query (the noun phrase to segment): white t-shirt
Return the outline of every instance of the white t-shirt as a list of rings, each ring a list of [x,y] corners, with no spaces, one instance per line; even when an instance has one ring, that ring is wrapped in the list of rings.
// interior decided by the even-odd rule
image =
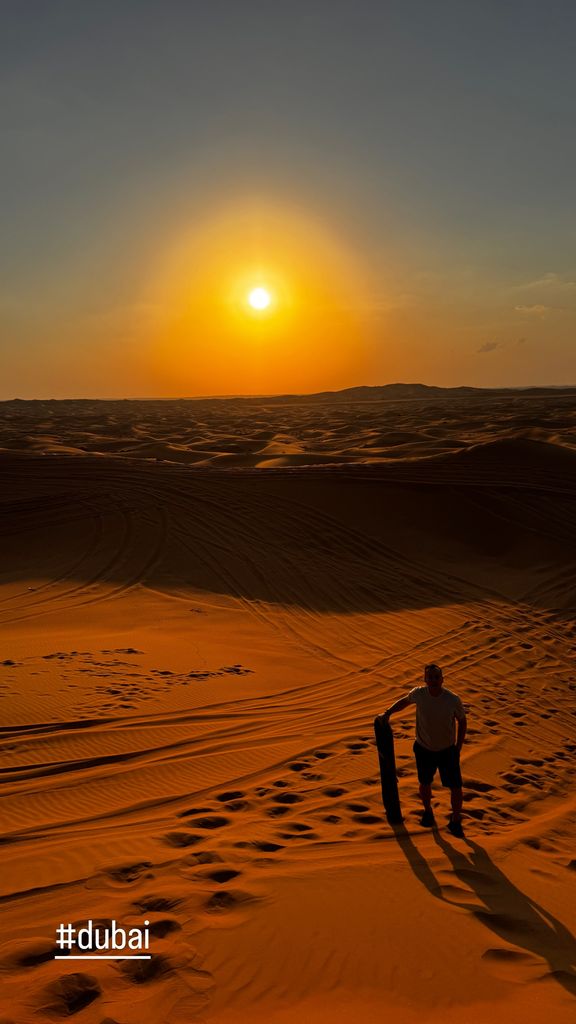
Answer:
[[[416,704],[416,741],[425,748],[434,751],[442,750],[455,744],[456,740],[456,732],[455,719],[462,720],[466,717],[460,697],[443,687],[437,696],[431,696],[427,685],[412,688],[408,695],[409,702]]]

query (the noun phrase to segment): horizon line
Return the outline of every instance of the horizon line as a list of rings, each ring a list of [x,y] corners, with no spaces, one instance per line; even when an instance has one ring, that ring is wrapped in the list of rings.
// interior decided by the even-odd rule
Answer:
[[[340,395],[350,391],[374,391],[395,388],[424,388],[429,390],[450,392],[463,390],[481,392],[548,390],[576,390],[576,384],[542,384],[481,386],[464,384],[448,386],[427,384],[420,382],[406,382],[398,381],[385,384],[367,385],[352,385],[344,388],[307,392],[279,392],[168,396],[158,395],[143,395],[116,397],[88,396],[48,397],[23,398],[19,396],[0,399],[0,404],[15,402],[87,402],[174,401],[206,401],[288,399],[300,399],[313,398],[322,395]]]

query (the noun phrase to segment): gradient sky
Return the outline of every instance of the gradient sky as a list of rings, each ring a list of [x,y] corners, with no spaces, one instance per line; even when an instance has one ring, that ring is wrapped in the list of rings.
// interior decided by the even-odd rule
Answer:
[[[444,385],[576,384],[576,4],[571,0],[435,0],[0,0],[2,177],[0,192],[0,397],[115,397],[308,391],[402,380]],[[258,321],[233,308],[236,293],[258,276],[269,277],[279,300],[272,316]]]

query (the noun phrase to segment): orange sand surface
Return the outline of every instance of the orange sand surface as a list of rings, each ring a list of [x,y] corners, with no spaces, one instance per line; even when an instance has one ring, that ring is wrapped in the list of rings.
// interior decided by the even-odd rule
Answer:
[[[319,1024],[573,1022],[576,1009],[576,675],[576,392],[434,393],[428,394],[344,394],[306,399],[197,402],[15,402],[0,404],[0,776],[2,783],[0,861],[0,1024],[35,1024],[70,1017],[85,1023]],[[465,841],[447,833],[448,793],[435,786],[436,831],[421,828],[413,754],[413,711],[393,719],[404,826],[390,827],[383,814],[372,726],[373,716],[421,681],[423,663],[436,660],[469,711],[469,733],[463,753]],[[151,961],[55,961],[57,924],[91,919],[134,927],[150,920]]]

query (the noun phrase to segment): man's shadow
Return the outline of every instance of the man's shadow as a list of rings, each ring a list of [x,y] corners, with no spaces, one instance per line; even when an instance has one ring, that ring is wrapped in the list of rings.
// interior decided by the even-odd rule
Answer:
[[[551,976],[570,993],[576,996],[576,938],[560,921],[516,887],[493,862],[485,849],[470,839],[464,839],[470,853],[462,853],[449,843],[435,827],[433,834],[435,842],[451,863],[456,877],[477,895],[483,906],[448,899],[443,895],[441,885],[427,862],[415,845],[404,825],[397,825],[394,830],[398,843],[415,875],[431,894],[444,902],[469,910],[479,921],[505,941],[536,955],[548,964]]]

